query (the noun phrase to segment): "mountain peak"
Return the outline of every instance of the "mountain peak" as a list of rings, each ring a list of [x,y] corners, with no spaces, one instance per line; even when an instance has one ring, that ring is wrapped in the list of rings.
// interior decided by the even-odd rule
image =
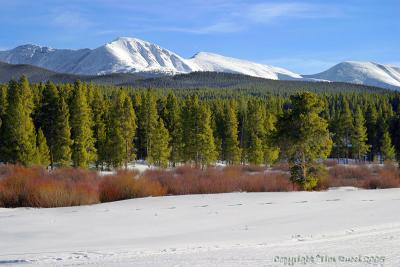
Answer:
[[[304,75],[304,77],[309,78],[313,78],[333,81],[363,84],[387,88],[396,89],[400,88],[400,73],[399,68],[387,65],[379,64],[374,62],[366,61],[345,61],[338,64],[323,72],[317,74],[311,75]]]
[[[121,36],[116,38],[112,41],[109,43],[120,42],[129,42],[146,43],[150,43],[148,42],[138,38],[132,37],[127,37]]]
[[[23,44],[25,45],[21,45],[14,48],[14,50],[35,50],[48,51],[52,51],[56,50],[52,48],[47,46],[43,46],[35,44]]]

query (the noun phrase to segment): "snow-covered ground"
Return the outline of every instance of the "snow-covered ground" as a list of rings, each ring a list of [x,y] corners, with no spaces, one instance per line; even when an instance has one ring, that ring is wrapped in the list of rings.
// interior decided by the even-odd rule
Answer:
[[[240,193],[159,197],[138,199],[88,206],[48,209],[21,208],[17,209],[0,209],[0,265],[69,266],[73,265],[106,266],[375,266],[400,266],[400,189],[374,190],[356,190],[352,188],[340,188],[323,192],[256,193]],[[312,257],[317,262],[328,258],[330,263],[313,263],[284,265],[285,257]],[[365,262],[339,262],[347,259],[357,261],[359,256]],[[378,263],[366,263],[367,259],[376,259]]]

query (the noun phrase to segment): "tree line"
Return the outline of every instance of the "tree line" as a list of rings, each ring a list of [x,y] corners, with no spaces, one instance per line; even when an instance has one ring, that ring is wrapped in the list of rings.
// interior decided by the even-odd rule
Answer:
[[[206,166],[218,160],[233,164],[247,163],[254,164],[271,164],[279,160],[287,160],[297,167],[293,169],[302,180],[312,169],[305,163],[328,157],[362,160],[392,160],[399,156],[395,153],[400,151],[400,113],[398,109],[399,95],[391,93],[326,93],[316,94],[303,92],[289,95],[254,95],[244,93],[221,98],[221,89],[192,91],[169,90],[165,93],[148,89],[128,89],[78,82],[55,85],[51,82],[32,84],[23,76],[18,81],[12,80],[7,85],[0,85],[0,160],[4,162],[31,165],[37,164],[52,167],[69,166],[87,168],[92,166],[100,169],[122,167],[136,159],[145,159],[151,164],[163,167],[184,163],[189,163],[199,166]]]

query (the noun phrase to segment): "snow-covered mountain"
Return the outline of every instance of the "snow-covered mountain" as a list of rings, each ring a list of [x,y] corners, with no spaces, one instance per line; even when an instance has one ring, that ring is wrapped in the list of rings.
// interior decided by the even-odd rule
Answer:
[[[19,46],[11,50],[5,51],[0,51],[0,61],[12,64],[27,64],[41,67],[50,70],[62,73],[72,73],[77,64],[92,51],[89,49],[72,50],[66,49],[54,49],[47,47],[40,46],[36,45],[29,44],[25,45]]]
[[[111,73],[157,72],[169,74],[182,73],[186,73],[198,70],[196,66],[192,65],[189,61],[182,58],[176,54],[157,45],[134,38],[121,37],[111,42],[92,50],[90,49],[73,50],[61,49],[55,49],[33,45],[25,45],[6,51],[0,51],[0,60],[12,64],[29,64],[49,69],[54,71],[67,73],[91,75]]]
[[[282,68],[266,65],[261,64],[239,59],[234,58],[226,57],[216,54],[204,52],[200,52],[190,59],[193,64],[198,66],[202,71],[223,72],[244,74],[246,75],[265,78],[270,79],[278,80],[282,80],[303,79],[300,75],[287,70]]]
[[[135,38],[121,37],[111,42],[92,50],[88,49],[75,50],[55,49],[33,45],[24,45],[8,51],[0,51],[0,60],[12,64],[29,64],[60,72],[91,75],[97,74],[147,72],[167,74],[189,73],[196,71],[209,71],[238,73],[258,77],[273,79],[301,79],[301,76],[287,70],[280,68],[222,56],[216,54],[201,52],[189,59],[185,59],[174,53],[157,45]]]
[[[338,64],[327,70],[323,72],[317,74],[311,75],[302,75],[306,78],[311,78],[331,81],[355,83],[381,87],[400,90],[400,68],[398,67],[388,65],[384,65],[371,62],[347,61]]]
[[[368,62],[349,61],[340,63],[325,71],[314,75],[301,75],[282,68],[257,63],[205,52],[198,53],[188,60],[155,44],[134,38],[122,37],[95,49],[82,49],[78,50],[56,49],[34,45],[23,45],[7,51],[0,51],[0,61],[13,64],[28,64],[48,69],[56,72],[89,75],[116,73],[132,73],[165,74],[169,75],[199,71],[225,72],[243,74],[256,77],[279,80],[300,80],[323,81],[345,82],[376,86],[392,89],[400,90],[400,68],[392,66]]]
[[[75,73],[86,74],[99,74],[120,72],[124,73],[139,72],[157,72],[170,74],[181,73],[186,73],[198,70],[196,66],[174,53],[157,45],[148,42],[133,38],[122,37],[117,39],[98,48],[93,50],[79,62],[74,70]]]

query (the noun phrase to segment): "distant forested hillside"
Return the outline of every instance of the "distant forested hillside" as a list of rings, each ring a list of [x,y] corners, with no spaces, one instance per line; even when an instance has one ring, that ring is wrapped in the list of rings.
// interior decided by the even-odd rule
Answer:
[[[41,68],[29,65],[14,65],[0,62],[0,83],[7,83],[12,79],[17,79],[23,74],[33,83],[52,81],[54,83],[72,83],[77,80],[85,82],[92,82],[99,85],[113,85],[134,88],[173,89],[202,89],[204,94],[210,94],[206,92],[213,88],[224,89],[228,89],[224,92],[217,93],[220,95],[240,94],[257,95],[259,96],[271,94],[287,95],[299,91],[309,91],[319,93],[335,92],[339,93],[350,92],[363,92],[378,93],[387,92],[387,90],[381,88],[355,84],[331,82],[297,81],[288,81],[272,80],[237,74],[210,72],[195,72],[188,74],[183,74],[172,76],[163,76],[149,77],[149,73],[137,73],[133,74],[125,73],[118,73],[105,75],[93,76],[78,75],[58,73]]]

